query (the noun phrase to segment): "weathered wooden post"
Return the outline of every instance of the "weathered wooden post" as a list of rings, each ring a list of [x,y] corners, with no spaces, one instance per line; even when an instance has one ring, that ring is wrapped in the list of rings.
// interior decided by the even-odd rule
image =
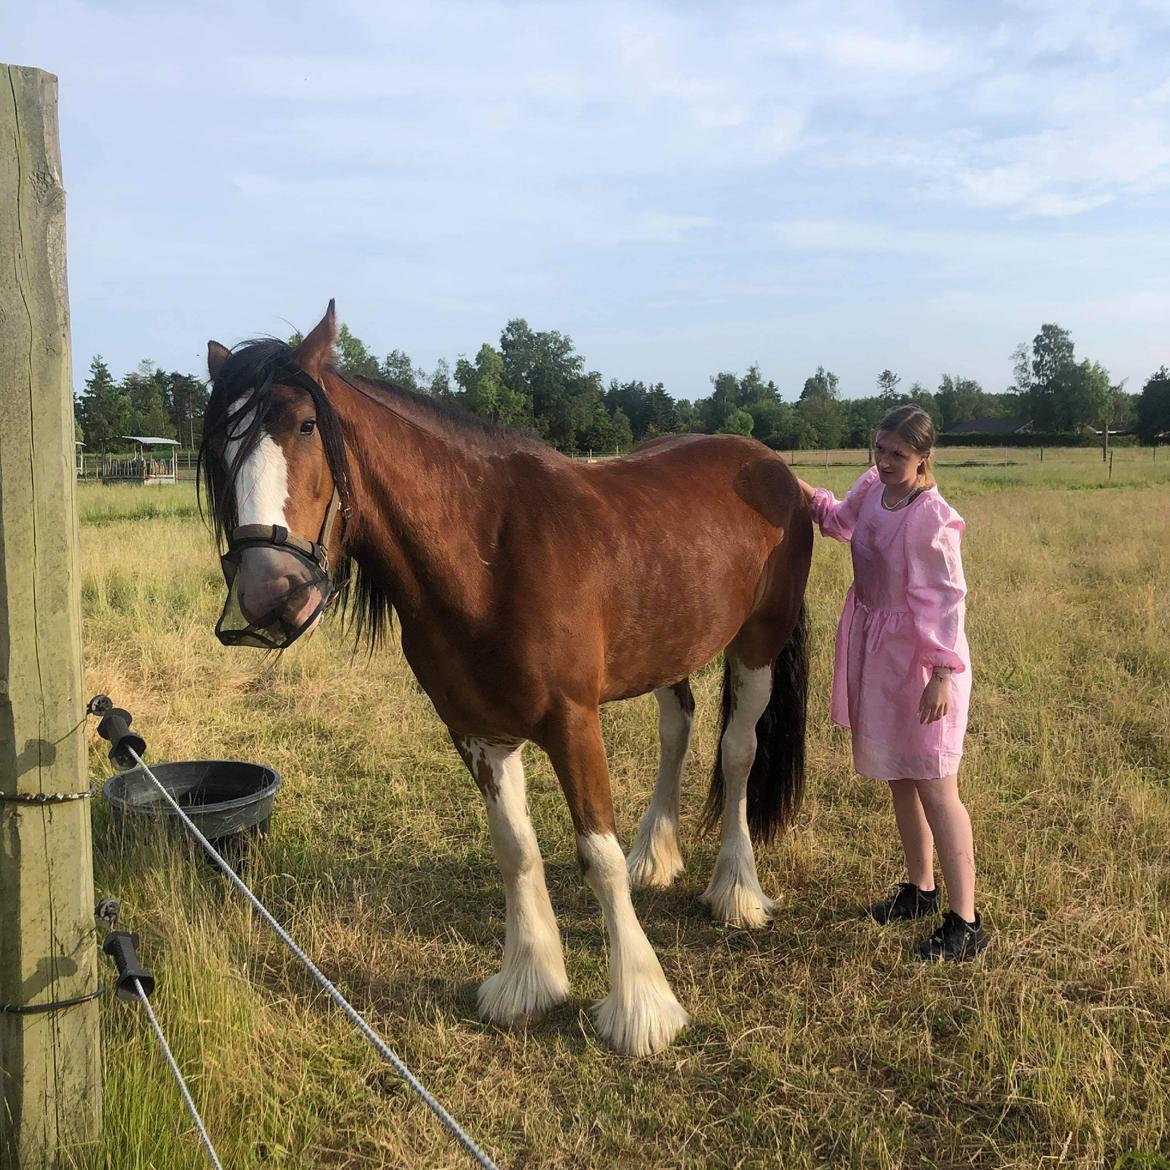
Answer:
[[[64,200],[60,169],[56,78],[37,69],[0,65],[0,1169],[35,1170],[60,1165],[62,1149],[98,1136],[102,1106],[91,838],[82,691],[79,557],[75,493],[71,358],[66,278]]]

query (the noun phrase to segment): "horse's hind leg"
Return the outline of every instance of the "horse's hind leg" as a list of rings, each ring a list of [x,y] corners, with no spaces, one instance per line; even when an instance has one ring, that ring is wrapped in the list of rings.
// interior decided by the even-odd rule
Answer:
[[[660,763],[652,800],[643,818],[627,860],[631,883],[636,888],[670,886],[684,868],[678,840],[679,794],[693,720],[694,702],[688,680],[684,679],[677,684],[654,691],[659,709]]]
[[[773,669],[771,663],[755,669],[748,668],[728,651],[731,714],[724,731],[720,747],[724,789],[721,844],[712,877],[700,899],[709,905],[714,919],[734,926],[755,927],[765,925],[776,908],[776,902],[764,894],[758,880],[747,818],[747,786],[756,751],[756,726],[770,699],[773,683]]]
[[[690,1019],[670,989],[658,959],[637,918],[630,896],[629,876],[615,830],[607,764],[597,711],[577,709],[565,712],[557,727],[550,729],[545,744],[564,791],[577,834],[577,855],[585,879],[600,903],[609,936],[610,994],[594,1007],[595,1024],[601,1037],[619,1052],[642,1056],[666,1047]]]
[[[540,852],[527,810],[520,745],[453,735],[454,743],[483,793],[496,859],[505,884],[506,930],[502,970],[482,983],[477,993],[479,1016],[498,1025],[522,1024],[538,1017],[546,1010],[566,1000],[569,991],[560,936],[546,886]]]

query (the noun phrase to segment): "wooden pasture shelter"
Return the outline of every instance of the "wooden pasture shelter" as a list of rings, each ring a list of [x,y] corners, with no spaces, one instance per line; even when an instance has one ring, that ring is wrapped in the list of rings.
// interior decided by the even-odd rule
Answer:
[[[132,444],[131,452],[127,454],[107,454],[102,457],[101,480],[103,484],[130,483],[146,486],[171,485],[176,483],[178,441],[168,438],[149,436],[120,436],[121,441]]]
[[[0,1170],[38,1170],[65,1165],[71,1150],[99,1135],[102,1110],[97,959],[87,758],[82,685],[80,582],[70,335],[66,278],[64,201],[58,131],[56,77],[36,69],[0,64],[0,337]]]

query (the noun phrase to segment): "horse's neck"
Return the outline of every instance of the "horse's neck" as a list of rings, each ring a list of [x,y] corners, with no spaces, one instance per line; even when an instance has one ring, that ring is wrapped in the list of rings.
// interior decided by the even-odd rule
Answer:
[[[505,494],[499,490],[503,461],[491,458],[427,415],[409,399],[386,391],[390,410],[350,389],[345,411],[360,535],[353,552],[361,568],[383,583],[402,617],[439,604],[465,609],[478,607],[490,575],[484,546],[490,544]]]

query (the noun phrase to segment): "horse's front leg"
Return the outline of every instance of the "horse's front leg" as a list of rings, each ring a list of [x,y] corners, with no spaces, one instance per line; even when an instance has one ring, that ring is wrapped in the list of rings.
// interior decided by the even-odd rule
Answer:
[[[496,858],[505,885],[506,927],[503,964],[500,972],[484,981],[478,989],[478,1010],[482,1019],[505,1026],[525,1024],[566,999],[569,991],[560,936],[547,889],[538,843],[527,810],[520,744],[452,735],[453,740],[483,794]]]
[[[672,686],[658,689],[654,692],[659,708],[660,763],[652,800],[640,824],[638,832],[627,859],[631,882],[635,888],[653,887],[668,888],[684,869],[678,838],[680,788],[693,721],[694,701],[688,680],[684,679]]]
[[[610,943],[609,970],[611,991],[594,1009],[595,1024],[601,1037],[619,1052],[642,1056],[665,1048],[690,1020],[667,983],[659,961],[638,920],[630,896],[630,884],[625,859],[616,836],[608,770],[597,710],[576,709],[564,713],[547,735],[545,745],[567,799],[577,835],[577,855],[584,877],[601,905]]]

